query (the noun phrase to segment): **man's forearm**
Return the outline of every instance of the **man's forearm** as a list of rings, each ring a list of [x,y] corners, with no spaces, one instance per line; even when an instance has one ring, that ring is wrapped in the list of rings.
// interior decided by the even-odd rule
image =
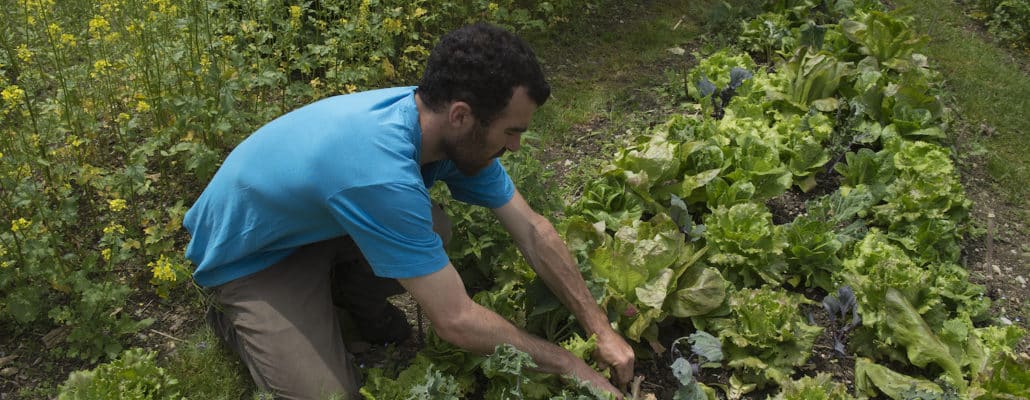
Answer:
[[[571,256],[567,247],[551,223],[539,215],[538,220],[533,222],[534,233],[531,237],[532,243],[520,244],[520,249],[543,281],[559,299],[573,314],[588,333],[602,334],[610,331],[610,325],[606,315],[599,307],[588,289],[577,265]]]
[[[445,326],[435,327],[443,339],[466,350],[481,354],[491,354],[498,344],[508,343],[529,354],[542,372],[564,375],[571,373],[576,363],[582,361],[560,347],[519,329],[496,313],[472,302],[467,309],[453,319],[453,322]]]

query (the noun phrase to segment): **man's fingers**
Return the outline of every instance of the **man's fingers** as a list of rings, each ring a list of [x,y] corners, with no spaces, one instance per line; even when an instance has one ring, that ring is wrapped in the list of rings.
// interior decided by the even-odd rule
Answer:
[[[615,376],[619,384],[624,386],[628,383],[633,376],[634,369],[632,361],[616,366],[615,371]]]

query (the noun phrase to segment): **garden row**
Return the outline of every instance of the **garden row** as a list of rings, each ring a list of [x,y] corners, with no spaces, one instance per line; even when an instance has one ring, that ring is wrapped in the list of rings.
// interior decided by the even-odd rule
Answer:
[[[681,387],[674,393],[675,399],[697,399],[732,398],[768,394],[790,399],[875,397],[992,399],[1026,397],[1030,388],[1029,362],[1013,349],[1026,332],[990,317],[983,287],[972,283],[960,263],[960,242],[969,232],[969,207],[947,146],[949,116],[936,95],[941,78],[918,51],[927,39],[910,30],[907,21],[885,10],[878,1],[801,1],[767,2],[764,13],[744,22],[739,44],[771,64],[757,65],[747,53],[724,49],[704,58],[678,84],[694,103],[686,112],[636,135],[566,211],[561,228],[598,302],[607,309],[613,325],[636,344],[641,358],[660,357],[671,351],[676,361],[670,366]],[[485,358],[460,351],[432,336],[411,366],[397,375],[373,368],[362,391],[368,399],[460,398],[474,393],[485,398],[592,398],[588,391],[527,370],[531,361],[509,347]],[[592,340],[584,338],[573,320],[515,253],[496,256],[506,267],[492,274],[493,289],[477,293],[474,299],[534,333],[561,344],[590,362]],[[802,372],[820,336],[832,337],[832,357],[849,365],[853,383],[823,372],[808,377]],[[808,199],[799,214],[778,225],[766,204],[787,194]],[[664,329],[694,333],[672,343],[662,341]]]

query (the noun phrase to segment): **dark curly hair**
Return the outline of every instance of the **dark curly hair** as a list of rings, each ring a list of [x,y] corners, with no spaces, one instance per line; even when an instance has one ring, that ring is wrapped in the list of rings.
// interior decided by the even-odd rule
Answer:
[[[550,88],[533,51],[521,38],[501,28],[482,22],[457,29],[443,36],[430,54],[425,71],[417,89],[421,99],[430,109],[439,112],[450,102],[461,101],[469,103],[473,116],[483,125],[489,124],[506,107],[514,92],[514,87],[525,86],[530,97],[538,107],[544,105],[550,94]]]

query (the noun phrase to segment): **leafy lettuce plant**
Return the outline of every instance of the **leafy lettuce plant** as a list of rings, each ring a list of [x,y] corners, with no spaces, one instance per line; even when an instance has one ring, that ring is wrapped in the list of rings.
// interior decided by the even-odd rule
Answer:
[[[859,353],[872,357],[891,359],[926,369],[929,373],[940,372],[943,380],[963,394],[967,389],[967,376],[975,376],[989,358],[1000,351],[1001,345],[982,339],[981,328],[974,328],[970,314],[986,310],[986,300],[976,292],[981,289],[969,283],[958,284],[954,281],[959,276],[946,265],[930,265],[922,267],[908,257],[904,251],[890,242],[884,234],[875,229],[856,247],[854,256],[845,260],[841,277],[845,283],[857,289],[858,308],[864,327],[851,338],[851,343]]]
[[[736,146],[732,148],[733,169],[724,176],[733,182],[747,181],[753,184],[755,189],[754,200],[763,201],[775,197],[785,192],[791,185],[793,181],[792,175],[781,161],[779,151],[774,141],[766,139],[752,133],[742,133],[736,135],[734,139]]]
[[[461,383],[453,376],[442,371],[428,358],[420,352],[408,368],[403,371],[394,379],[387,377],[382,369],[376,368],[369,369],[364,384],[359,390],[365,400],[456,400],[461,399],[470,387]]]
[[[749,52],[764,55],[765,60],[772,60],[773,55],[791,53],[797,45],[797,40],[791,31],[791,22],[785,14],[768,12],[742,22],[740,35],[738,37],[738,41],[743,48]]]
[[[58,400],[137,400],[150,399],[173,400],[181,398],[178,381],[155,363],[156,353],[137,348],[127,350],[114,360],[108,363],[101,364],[92,370],[74,371],[59,388]]]
[[[851,400],[855,398],[848,393],[847,387],[841,383],[832,381],[832,376],[825,373],[820,373],[813,377],[803,377],[797,380],[791,380],[784,382],[779,393],[775,396],[770,400]]]
[[[683,272],[703,255],[704,251],[696,248],[694,244],[688,244],[685,236],[667,214],[661,213],[647,221],[636,221],[630,226],[623,226],[589,253],[593,275],[607,280],[609,309],[615,308],[619,316],[617,323],[620,330],[632,340],[646,339],[657,349],[661,348],[657,340],[657,324],[668,315],[664,309],[667,297],[677,289],[676,285]]]
[[[704,321],[704,329],[716,333],[721,342],[727,365],[734,370],[733,376],[742,384],[760,388],[770,382],[781,383],[789,380],[794,368],[803,364],[809,357],[815,340],[822,332],[823,328],[808,324],[800,311],[802,306],[814,303],[799,295],[765,286],[758,289],[743,289],[732,294],[730,298],[731,315],[723,318],[714,318]]]
[[[830,155],[824,144],[828,141],[834,130],[834,125],[832,120],[824,114],[819,112],[810,112],[804,115],[781,115],[777,114],[778,118],[773,127],[777,134],[776,137],[782,160],[793,177],[793,183],[806,192],[810,190],[816,186],[816,174],[822,171],[825,164],[830,161]]]
[[[905,375],[894,371],[867,358],[859,357],[855,363],[855,391],[861,395],[868,396],[876,396],[879,391],[892,399],[899,400],[904,399],[903,393],[917,390],[923,393],[940,395],[944,393],[943,389],[938,385],[926,379]]]
[[[756,65],[752,58],[745,53],[733,54],[728,50],[723,49],[707,57],[701,57],[695,53],[695,58],[700,60],[699,64],[688,73],[688,81],[693,84],[688,86],[688,93],[695,101],[702,102],[711,92],[707,95],[703,94],[697,82],[708,81],[713,88],[727,88],[732,80],[731,71],[736,68],[746,71],[756,71]],[[737,94],[746,96],[752,89],[752,80],[742,80],[740,86],[735,90]]]
[[[849,63],[841,62],[828,52],[816,52],[807,47],[800,47],[791,59],[779,65],[777,73],[770,76],[771,85],[765,89],[768,98],[773,101],[773,105],[784,112],[797,113],[806,113],[812,107],[825,112],[834,111],[840,106],[836,97],[841,81],[852,72]]]
[[[843,184],[851,187],[862,185],[867,188],[873,203],[878,203],[886,194],[888,185],[892,183],[896,176],[893,159],[893,151],[883,150],[876,152],[867,148],[863,148],[855,152],[850,152],[845,155],[845,163],[835,165],[835,169],[843,178]]]
[[[835,286],[831,278],[841,267],[842,263],[838,255],[843,245],[833,230],[834,224],[803,214],[782,228],[788,245],[784,249],[785,259],[788,266],[788,280],[795,286],[817,287],[829,292],[833,290]]]
[[[963,224],[967,219],[971,203],[965,196],[947,149],[932,143],[899,139],[891,145],[893,152],[893,163],[897,177],[886,189],[884,197],[885,204],[874,206],[874,220],[889,231],[891,236],[913,254],[926,261],[957,261],[960,249],[958,243],[964,231]]]
[[[629,187],[623,176],[615,176],[606,173],[602,178],[588,182],[584,188],[582,196],[566,210],[567,214],[589,219],[591,223],[600,222],[604,224],[605,229],[617,229],[624,224],[640,219],[645,210],[644,201]]]
[[[706,229],[705,236],[708,247],[708,261],[722,270],[724,276],[738,287],[756,287],[766,283],[777,285],[783,283],[787,271],[783,251],[788,244],[781,227],[773,225],[771,213],[762,205],[754,203],[743,203],[728,207],[719,207],[704,217]]]
[[[929,37],[917,33],[909,27],[908,21],[900,17],[879,11],[857,12],[853,19],[842,20],[840,24],[846,36],[857,45],[861,54],[875,59],[879,64],[891,69],[900,70],[907,68],[913,54],[923,46],[928,41]]]

